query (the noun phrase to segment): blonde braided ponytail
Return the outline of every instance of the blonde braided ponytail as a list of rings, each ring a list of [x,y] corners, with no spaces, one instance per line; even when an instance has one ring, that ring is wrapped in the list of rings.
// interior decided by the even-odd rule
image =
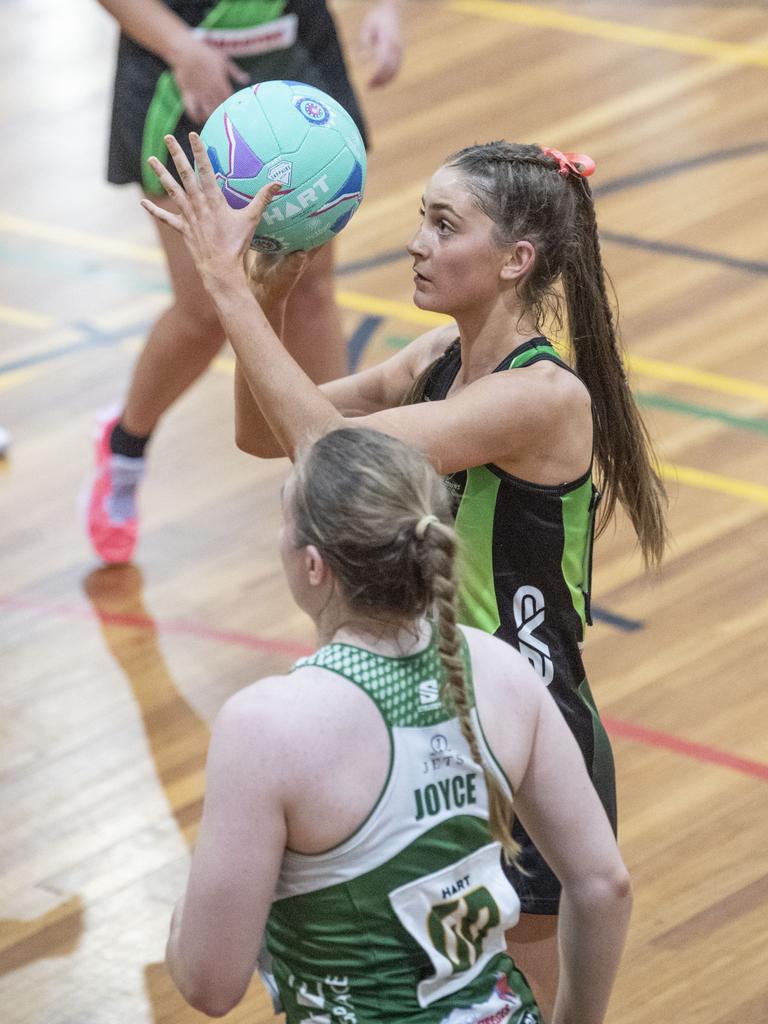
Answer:
[[[457,589],[454,572],[457,538],[453,529],[440,521],[433,521],[423,532],[425,551],[425,574],[431,582],[438,637],[438,649],[444,672],[442,700],[456,711],[463,736],[469,747],[473,759],[482,769],[488,793],[489,805],[489,825],[492,836],[501,843],[507,862],[514,862],[519,854],[519,845],[510,834],[513,810],[511,798],[487,763],[481,752],[470,714],[470,704],[466,683],[466,670],[456,612],[456,595]]]

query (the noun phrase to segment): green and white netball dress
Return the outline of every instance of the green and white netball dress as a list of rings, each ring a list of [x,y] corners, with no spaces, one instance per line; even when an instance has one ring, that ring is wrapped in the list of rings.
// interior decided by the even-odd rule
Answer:
[[[294,671],[316,665],[343,676],[365,691],[377,706],[390,732],[391,752],[388,779],[373,812],[352,837],[324,854],[309,856],[286,851],[267,927],[267,941],[288,1024],[539,1024],[539,1013],[525,980],[505,951],[504,932],[518,920],[519,900],[500,867],[500,844],[492,839],[488,826],[488,795],[481,767],[474,762],[457,720],[442,704],[439,693],[442,669],[434,642],[423,652],[404,658],[388,658],[345,644],[332,644],[296,664]],[[480,732],[469,680],[471,711],[483,754],[494,764]]]
[[[460,620],[509,642],[525,656],[550,690],[580,746],[590,775],[615,830],[616,826],[615,773],[610,743],[594,705],[580,652],[586,624],[590,622],[591,568],[595,516],[599,498],[591,473],[557,486],[544,486],[517,478],[490,464],[451,474],[446,481],[453,495],[457,531],[463,542],[460,575]],[[517,821],[512,834],[522,846],[520,862],[526,873],[508,869],[525,912],[557,914],[560,884]],[[548,340],[540,336],[517,347],[493,372],[516,370],[546,359],[573,373]],[[462,364],[459,342],[450,346],[433,368],[425,385],[424,400],[444,400]]]

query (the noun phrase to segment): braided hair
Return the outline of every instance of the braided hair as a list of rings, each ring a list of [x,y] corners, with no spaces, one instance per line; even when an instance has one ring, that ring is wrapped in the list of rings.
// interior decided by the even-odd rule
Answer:
[[[293,508],[296,546],[316,545],[332,572],[345,602],[355,613],[396,616],[407,622],[427,613],[434,616],[442,674],[441,699],[455,712],[474,761],[482,768],[489,796],[489,822],[491,833],[501,844],[507,859],[515,859],[520,849],[511,836],[512,799],[482,755],[471,712],[461,634],[457,624],[454,568],[458,540],[453,528],[449,495],[441,478],[423,455],[396,439],[367,428],[343,428],[331,432],[300,453],[294,468]]]

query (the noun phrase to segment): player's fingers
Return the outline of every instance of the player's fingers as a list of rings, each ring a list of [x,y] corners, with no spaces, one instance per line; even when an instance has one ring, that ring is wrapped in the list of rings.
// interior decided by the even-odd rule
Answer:
[[[243,85],[247,85],[250,80],[250,75],[233,60],[228,58],[227,61],[227,70],[230,77],[234,82]]]
[[[183,220],[179,215],[158,206],[147,199],[141,199],[141,206],[157,220],[167,224],[180,233],[183,231]]]
[[[182,213],[187,209],[188,205],[186,193],[169,171],[156,157],[152,156],[148,158],[148,163],[157,176],[162,186],[166,193],[176,204]]]
[[[180,144],[172,135],[165,135],[164,139],[179,175],[185,195],[196,208],[199,188],[194,170]]]
[[[221,191],[217,185],[214,171],[206,148],[198,133],[190,131],[189,138],[197,170],[197,179],[199,187],[208,198],[215,196],[217,201],[223,198]]]
[[[402,49],[393,41],[381,40],[375,53],[376,69],[369,82],[369,86],[378,86],[385,85],[397,75],[402,61]]]
[[[246,208],[251,219],[255,225],[260,221],[267,206],[277,195],[281,190],[281,185],[276,182],[270,182],[259,190]]]

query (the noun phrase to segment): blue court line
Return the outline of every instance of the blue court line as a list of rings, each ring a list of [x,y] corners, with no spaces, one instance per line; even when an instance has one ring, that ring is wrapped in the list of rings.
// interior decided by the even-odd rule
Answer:
[[[609,231],[599,231],[600,240],[652,252],[708,263],[713,263],[750,274],[768,275],[768,261],[749,260],[678,244],[642,238]]]
[[[723,150],[719,150],[663,165],[620,178],[594,189],[594,195],[599,196],[614,193],[715,163],[745,157],[768,150],[768,141],[761,141]],[[600,237],[606,241],[651,252],[720,265],[743,272],[761,275],[768,275],[768,261],[749,260],[688,246],[645,239],[632,235],[603,230]],[[85,333],[85,338],[68,346],[56,348],[8,363],[0,365],[0,374],[19,369],[65,355],[91,344],[111,344],[147,328],[149,324],[137,324],[116,332],[102,331],[85,322],[70,324]],[[360,260],[337,266],[337,275],[343,276],[389,264],[408,257],[404,247]],[[358,365],[366,344],[378,325],[379,318],[372,317],[362,321],[350,342],[350,360],[353,366]],[[96,268],[99,263],[93,262],[92,269]]]
[[[150,321],[141,322],[112,331],[106,331],[84,321],[79,321],[62,325],[62,330],[73,329],[80,331],[85,336],[77,341],[65,346],[55,347],[6,363],[0,364],[0,374],[14,371],[62,357],[91,346],[109,346],[120,342],[139,333],[149,330]]]
[[[718,150],[651,168],[618,178],[593,188],[593,196],[599,197],[624,191],[706,166],[768,152],[768,139],[726,149]],[[762,275],[768,274],[768,261],[749,260],[688,246],[644,239],[633,235],[600,230],[601,239],[626,246],[703,262],[711,262],[744,272]],[[337,267],[337,274],[342,275],[366,271],[408,257],[404,247]]]
[[[366,271],[374,268],[392,263],[401,258],[404,259],[410,259],[404,245],[398,249],[378,254],[374,256],[350,262],[336,267],[336,275],[341,276]]]
[[[383,321],[383,316],[366,316],[361,321],[347,342],[348,360],[348,371],[351,373],[356,371],[363,354],[374,334]]]
[[[603,608],[592,605],[591,612],[593,620],[604,622],[617,628],[623,631],[630,632],[638,631],[644,628],[644,623],[639,620],[630,619],[613,613]]]
[[[717,163],[741,158],[768,151],[768,140],[765,140],[727,149],[713,151],[696,157],[692,157],[662,165],[618,178],[603,185],[597,185],[591,190],[596,197],[623,191],[701,167]]]

